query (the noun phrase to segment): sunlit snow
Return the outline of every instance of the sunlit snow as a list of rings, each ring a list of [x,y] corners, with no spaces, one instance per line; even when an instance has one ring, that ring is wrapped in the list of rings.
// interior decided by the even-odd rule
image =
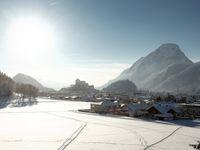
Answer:
[[[56,101],[56,100],[40,99],[37,105],[22,107],[9,107],[0,110],[0,149],[7,150],[33,150],[37,149],[48,150],[60,150],[64,149],[75,150],[107,150],[105,149],[114,150],[120,150],[124,149],[127,150],[154,149],[175,150],[179,149],[183,150],[194,149],[188,145],[191,144],[195,144],[200,138],[199,121],[194,122],[190,121],[193,127],[190,127],[179,125],[185,123],[177,120],[178,125],[173,123],[157,121],[146,121],[133,118],[116,116],[81,113],[75,110],[80,109],[90,108],[90,103],[84,102]]]

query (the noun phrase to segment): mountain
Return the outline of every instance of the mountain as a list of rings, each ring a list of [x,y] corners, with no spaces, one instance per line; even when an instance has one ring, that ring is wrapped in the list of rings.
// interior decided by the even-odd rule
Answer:
[[[184,53],[181,50],[178,45],[171,43],[163,44],[158,48],[145,57],[141,58],[137,61],[129,68],[123,71],[118,77],[113,80],[108,82],[104,87],[105,87],[116,81],[129,79],[129,80],[136,84],[139,89],[142,89],[154,91],[158,91],[173,92],[178,90],[183,91],[191,91],[194,89],[199,89],[198,84],[200,83],[199,78],[200,73],[199,69],[198,69],[200,65],[198,63],[194,63],[186,57]]]
[[[137,89],[136,85],[132,82],[128,80],[121,80],[117,81],[111,84],[107,87],[102,90],[104,92],[112,94],[121,94],[126,95],[133,96],[133,95],[137,90]]]
[[[19,73],[13,77],[13,79],[16,83],[29,84],[30,84],[38,88],[40,92],[51,92],[56,90],[49,88],[45,87],[35,79],[33,77],[20,73]]]
[[[200,61],[199,63],[195,63],[192,65],[188,67],[184,70],[183,71],[178,73],[172,77],[167,79],[156,87],[155,90],[159,90],[159,88],[165,87],[165,90],[168,91],[185,92],[195,92],[200,91]]]
[[[90,85],[84,81],[82,81],[78,79],[76,79],[75,84],[70,86],[71,87],[66,88],[62,88],[59,92],[65,94],[66,94],[70,96],[92,96],[98,92],[94,87],[93,85]]]

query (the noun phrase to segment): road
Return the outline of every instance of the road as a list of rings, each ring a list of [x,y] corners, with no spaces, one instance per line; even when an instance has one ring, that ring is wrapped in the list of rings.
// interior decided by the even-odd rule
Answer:
[[[22,107],[8,107],[0,110],[0,149],[7,150],[75,150],[123,150],[121,149],[130,150],[142,150],[146,149],[157,150],[175,150],[179,149],[184,150],[192,149],[188,144],[195,144],[197,140],[200,140],[200,129],[198,124],[194,128],[160,121],[146,121],[133,118],[116,116],[81,113],[76,110],[79,109],[89,108],[91,104],[84,102],[77,102],[61,101],[40,99],[37,105]]]

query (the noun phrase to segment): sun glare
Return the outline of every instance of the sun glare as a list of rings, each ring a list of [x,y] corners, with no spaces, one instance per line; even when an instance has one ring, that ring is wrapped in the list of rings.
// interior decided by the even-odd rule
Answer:
[[[36,59],[39,57],[43,57],[49,53],[51,53],[51,51],[55,45],[55,35],[53,35],[53,31],[50,25],[41,19],[37,18],[30,17],[28,18],[20,18],[16,19],[11,23],[7,33],[7,37],[6,40],[9,51],[16,57],[29,60],[32,58]]]

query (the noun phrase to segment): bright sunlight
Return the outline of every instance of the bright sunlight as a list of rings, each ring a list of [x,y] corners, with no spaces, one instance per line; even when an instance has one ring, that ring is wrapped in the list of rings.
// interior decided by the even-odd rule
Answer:
[[[51,51],[55,45],[55,36],[53,31],[49,23],[47,23],[41,19],[40,18],[28,17],[26,18],[20,18],[14,19],[11,23],[9,28],[8,28],[6,41],[7,43],[8,49],[13,55],[14,53],[14,57],[18,57],[18,58],[30,60],[32,58],[44,57],[45,56],[49,53],[51,53]]]

